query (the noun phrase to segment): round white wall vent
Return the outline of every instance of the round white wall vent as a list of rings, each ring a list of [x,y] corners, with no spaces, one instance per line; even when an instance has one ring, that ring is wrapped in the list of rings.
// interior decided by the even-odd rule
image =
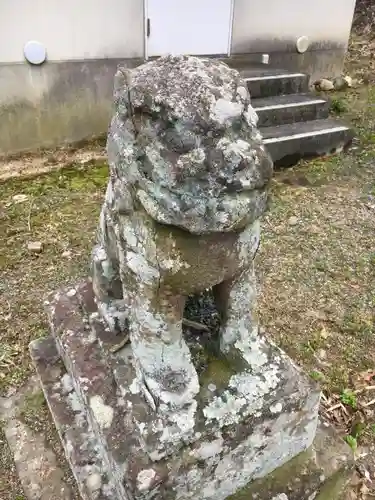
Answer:
[[[37,41],[28,41],[24,47],[24,55],[26,60],[31,64],[35,65],[39,65],[45,62],[47,56],[45,47],[41,43]]]
[[[307,36],[302,36],[298,38],[296,42],[296,48],[299,53],[303,53],[307,51],[309,47],[309,40]]]

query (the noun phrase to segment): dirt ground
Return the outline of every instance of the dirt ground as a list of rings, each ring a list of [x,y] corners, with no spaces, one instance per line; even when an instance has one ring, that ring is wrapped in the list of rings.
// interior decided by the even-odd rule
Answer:
[[[258,266],[261,295],[260,308],[263,325],[278,344],[314,378],[320,381],[324,391],[322,413],[331,420],[359,457],[358,474],[349,498],[368,498],[375,495],[375,464],[372,456],[375,443],[375,335],[374,329],[375,283],[375,88],[369,75],[374,74],[369,43],[353,34],[347,70],[355,79],[354,88],[334,95],[334,110],[351,122],[356,131],[356,139],[349,153],[300,164],[286,171],[276,172],[272,187],[272,204],[263,222],[263,237]],[[29,341],[48,333],[42,305],[46,293],[87,273],[90,253],[107,179],[107,167],[102,158],[103,150],[99,145],[93,152],[82,150],[69,153],[69,159],[61,160],[59,154],[11,160],[18,163],[20,176],[2,176],[0,211],[0,396],[12,395],[25,381],[32,371],[28,350]],[[23,496],[4,437],[0,431],[0,499],[5,500],[22,500]],[[35,161],[54,169],[49,173],[25,179],[22,174],[30,172],[30,168],[22,168]],[[41,406],[36,424],[50,426],[47,412]],[[27,248],[30,243],[37,243],[38,251]],[[57,168],[64,162],[70,164],[65,169]],[[27,422],[33,426],[33,417]]]

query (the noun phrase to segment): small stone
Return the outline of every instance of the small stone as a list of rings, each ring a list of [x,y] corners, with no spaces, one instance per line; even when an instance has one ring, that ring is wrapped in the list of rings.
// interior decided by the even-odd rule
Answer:
[[[321,338],[326,339],[329,337],[329,333],[326,329],[326,328],[323,327],[320,333]]]
[[[326,351],[324,349],[320,349],[318,353],[318,357],[322,360],[326,359],[327,355]]]
[[[208,385],[208,389],[211,393],[212,392],[216,391],[216,386],[214,384],[210,384]]]
[[[347,82],[346,82],[345,78],[341,77],[335,77],[333,81],[334,89],[338,91],[346,89],[348,86]]]
[[[36,242],[29,242],[27,245],[27,249],[31,252],[35,253],[39,253],[42,252],[43,248],[43,243],[39,241],[34,241]]]
[[[70,258],[72,254],[71,252],[72,251],[66,250],[62,253],[62,257],[65,258]]]
[[[28,200],[28,196],[24,194],[17,194],[12,197],[13,202],[16,203],[22,203]]]
[[[344,77],[344,79],[346,82],[348,87],[352,87],[353,85],[353,79],[348,75]]]
[[[291,216],[288,220],[288,224],[292,226],[294,226],[298,224],[298,218],[295,216]]]
[[[322,91],[330,91],[335,89],[333,82],[327,79],[322,79],[314,83],[316,89]]]

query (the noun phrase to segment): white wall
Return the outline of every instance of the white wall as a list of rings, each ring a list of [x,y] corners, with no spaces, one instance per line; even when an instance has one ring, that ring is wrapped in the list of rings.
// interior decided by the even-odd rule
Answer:
[[[314,49],[337,48],[345,48],[349,37],[355,4],[355,0],[235,0],[232,45],[232,53],[243,53],[267,51],[282,51],[292,48],[297,38],[305,35],[309,37]]]
[[[23,45],[29,40],[37,40],[44,44],[50,61],[59,61],[110,58],[144,57],[144,0],[0,0],[0,64],[23,62]],[[310,38],[314,48],[329,48],[346,46],[350,30],[355,0],[234,0],[234,12],[232,46],[232,54],[290,50],[299,36],[306,35]],[[160,8],[163,9],[163,0],[160,0]],[[175,0],[178,3],[189,0]]]
[[[49,61],[61,61],[90,59],[144,57],[144,23],[143,0],[0,0],[0,63],[24,62],[23,47],[28,40],[36,40],[45,45]]]

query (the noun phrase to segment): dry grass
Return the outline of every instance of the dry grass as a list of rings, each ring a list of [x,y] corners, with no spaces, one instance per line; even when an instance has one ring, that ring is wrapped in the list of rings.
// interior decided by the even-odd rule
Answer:
[[[28,348],[30,340],[47,334],[46,318],[43,311],[43,299],[47,292],[88,273],[89,257],[107,178],[107,165],[85,166],[74,165],[66,169],[28,180],[10,180],[0,186],[2,197],[0,206],[0,395],[9,395],[26,380],[32,369]],[[4,435],[0,432],[0,499],[5,500],[20,500],[24,498]],[[47,409],[44,405],[38,413],[38,420],[48,443],[54,442],[57,456],[62,462],[62,455]],[[43,250],[39,255],[29,252],[26,245],[31,241],[43,242]],[[27,418],[30,414],[29,407],[24,413]],[[17,195],[23,195],[21,202]],[[30,417],[26,421],[30,427]]]
[[[107,180],[107,165],[98,165],[88,169],[75,166],[30,180],[17,180],[9,181],[2,185],[2,198],[0,208],[1,227],[0,248],[0,270],[2,278],[0,286],[0,391],[6,394],[8,388],[23,382],[31,369],[27,346],[30,340],[46,334],[46,322],[42,307],[44,295],[49,291],[88,272],[89,256],[104,190]],[[39,254],[28,251],[28,242],[40,241],[43,245],[43,251]],[[17,195],[23,195],[24,199],[20,202]]]
[[[363,88],[359,91],[352,91],[345,98],[358,137],[350,153],[302,164],[285,172],[276,173],[273,185],[273,207],[266,217],[263,226],[263,243],[259,266],[263,274],[262,283],[263,289],[261,307],[264,322],[281,345],[308,369],[320,372],[326,390],[339,391],[352,383],[351,375],[374,367],[375,343],[373,328],[374,311],[375,245],[375,106],[375,88]]]
[[[375,286],[375,86],[362,86],[345,94],[337,95],[346,110],[346,119],[351,120],[357,135],[350,153],[301,164],[285,172],[276,173],[273,185],[273,205],[263,224],[263,242],[258,264],[262,290],[260,305],[263,323],[275,340],[317,380],[321,382],[324,393],[321,411],[336,427],[358,455],[368,455],[358,462],[361,473],[356,490],[348,493],[354,498],[366,498],[375,491],[374,485],[367,480],[368,475],[375,483],[375,463],[372,457],[375,446]]]

